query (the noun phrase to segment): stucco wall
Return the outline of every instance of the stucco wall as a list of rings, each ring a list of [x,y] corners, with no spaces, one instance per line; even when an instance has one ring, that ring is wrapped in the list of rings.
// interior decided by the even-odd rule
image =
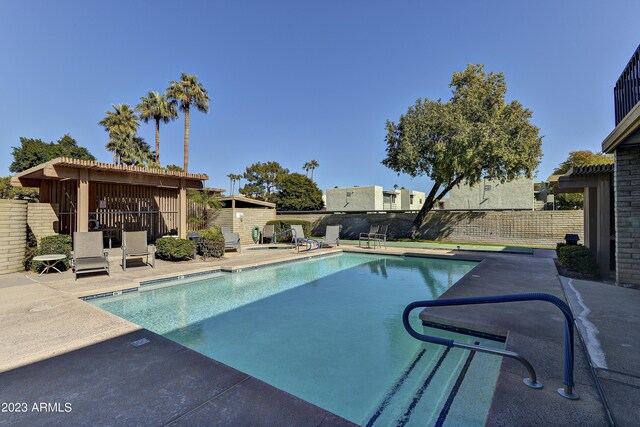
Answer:
[[[420,239],[460,242],[508,244],[555,247],[556,243],[564,241],[565,234],[574,233],[583,238],[583,211],[571,211],[472,212],[435,211],[430,213],[427,222],[420,232]],[[416,214],[410,213],[362,214],[335,214],[309,213],[311,214],[278,215],[278,218],[309,220],[313,223],[315,236],[323,236],[327,225],[343,225],[341,237],[347,239],[357,239],[359,234],[368,230],[370,225],[389,225],[389,238],[407,238]]]
[[[332,188],[326,190],[326,207],[328,211],[350,211],[383,210],[383,195],[381,186],[366,186],[364,187],[354,187]]]
[[[640,285],[640,146],[627,147],[621,146],[616,149],[615,158],[615,170],[614,177],[615,189],[614,193],[615,201],[616,256],[616,274],[618,284]]]
[[[23,200],[14,200],[0,199],[0,274],[6,274],[25,270],[23,263],[25,257],[27,225],[27,210],[28,202]]]
[[[400,189],[401,204],[401,210],[420,210],[424,203],[426,196],[424,192],[406,189]],[[413,194],[413,200],[412,196]]]
[[[521,177],[505,183],[500,183],[499,181],[485,180],[472,187],[465,185],[453,188],[449,193],[449,197],[445,203],[447,209],[533,209],[534,205],[534,195],[533,180],[523,177]]]

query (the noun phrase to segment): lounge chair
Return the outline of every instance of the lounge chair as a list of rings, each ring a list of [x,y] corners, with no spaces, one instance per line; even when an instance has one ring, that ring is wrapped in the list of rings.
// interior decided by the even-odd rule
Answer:
[[[339,225],[335,225],[326,227],[325,236],[321,240],[321,245],[324,247],[328,247],[339,246],[339,237],[341,226]]]
[[[380,226],[377,233],[375,234],[373,239],[374,243],[374,248],[376,242],[381,248],[384,243],[385,250],[387,247],[386,243],[387,237],[388,225],[383,225],[385,226]]]
[[[319,241],[305,237],[304,232],[302,225],[291,225],[292,237],[292,243],[294,247],[301,245],[305,245],[308,251],[321,248],[321,244]]]
[[[230,227],[221,227],[222,234],[225,242],[225,249],[234,249],[241,253],[241,248],[240,237],[239,233],[232,232]]]
[[[264,242],[265,237],[270,239],[270,243],[273,243],[275,232],[275,227],[273,224],[269,224],[264,226],[262,231],[261,238],[261,243],[265,243]]]
[[[146,263],[149,264],[149,258],[151,255],[151,267],[155,269],[155,246],[147,244],[147,231],[122,231],[122,267],[125,272],[126,270],[127,257],[142,257],[146,256]]]
[[[359,238],[359,242],[358,246],[362,248],[362,241],[366,241],[367,245],[367,249],[368,247],[369,249],[371,240],[374,239],[376,234],[378,233],[379,227],[378,225],[371,225],[368,233],[360,233]]]
[[[74,274],[74,280],[77,280],[77,274],[105,271],[110,276],[108,253],[104,250],[103,231],[96,231],[94,232],[74,232],[73,239],[73,255],[72,262]]]

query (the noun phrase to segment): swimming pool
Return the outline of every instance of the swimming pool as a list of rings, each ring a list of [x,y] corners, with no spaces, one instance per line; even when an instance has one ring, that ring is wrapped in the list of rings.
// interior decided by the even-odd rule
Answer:
[[[95,305],[284,390],[361,425],[484,425],[497,376],[500,360],[494,356],[422,343],[410,337],[402,327],[401,314],[407,303],[415,300],[436,298],[474,267],[475,262],[424,258],[345,253],[245,271],[200,278],[179,286],[141,286],[140,291],[91,301]],[[431,333],[465,342],[502,348],[502,343],[428,328]],[[412,321],[416,328],[422,327],[416,313]]]

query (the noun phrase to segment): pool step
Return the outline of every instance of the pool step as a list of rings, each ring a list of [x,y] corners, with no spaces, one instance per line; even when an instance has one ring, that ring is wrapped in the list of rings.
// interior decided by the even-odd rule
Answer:
[[[412,362],[389,390],[365,425],[369,427],[395,425],[393,426],[430,425],[443,426],[455,402],[456,397],[472,364],[475,353],[456,348],[451,348],[432,345],[427,345],[414,358]]]

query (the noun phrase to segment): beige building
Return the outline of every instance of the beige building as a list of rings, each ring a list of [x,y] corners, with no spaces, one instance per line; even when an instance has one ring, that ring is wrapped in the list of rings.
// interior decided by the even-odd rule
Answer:
[[[520,177],[508,182],[502,183],[496,180],[484,180],[474,186],[462,185],[453,188],[449,193],[449,197],[443,200],[445,209],[496,210],[534,210],[535,199],[533,178]]]
[[[407,189],[401,189],[385,190],[380,186],[367,186],[359,187],[346,187],[327,189],[325,203],[327,211],[368,211],[419,210],[424,202],[426,193]]]

